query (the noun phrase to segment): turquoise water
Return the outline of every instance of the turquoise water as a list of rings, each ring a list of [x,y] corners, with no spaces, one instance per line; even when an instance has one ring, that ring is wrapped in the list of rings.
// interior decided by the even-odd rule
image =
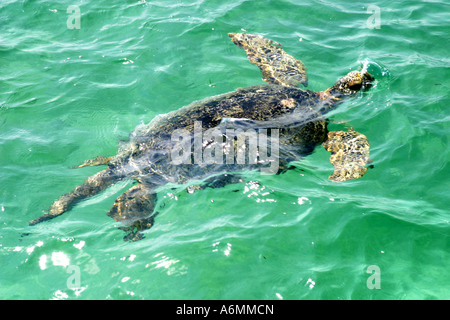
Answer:
[[[91,0],[67,2],[55,1],[1,0],[0,11],[0,299],[450,299],[450,288],[449,135],[449,34],[450,6],[443,1],[371,1],[372,7],[365,1],[179,1],[119,1]],[[328,152],[321,147],[296,164],[298,168],[280,176],[249,174],[247,179],[259,182],[220,189],[208,189],[193,194],[169,189],[160,191],[158,206],[160,214],[143,241],[125,242],[116,222],[105,215],[116,198],[132,184],[125,181],[82,203],[59,218],[30,228],[28,221],[40,215],[62,194],[70,191],[100,168],[69,168],[97,155],[114,155],[120,138],[124,138],[141,122],[147,123],[156,115],[174,110],[195,100],[263,82],[258,68],[248,62],[244,52],[231,43],[226,33],[244,31],[261,34],[283,44],[286,51],[304,62],[308,69],[310,90],[324,90],[349,71],[364,66],[377,78],[376,86],[363,96],[345,103],[330,116],[330,129],[340,130],[350,126],[369,137],[374,168],[359,180],[333,184],[327,179],[332,171]],[[80,8],[79,28],[69,29],[77,23],[67,11],[69,4]]]

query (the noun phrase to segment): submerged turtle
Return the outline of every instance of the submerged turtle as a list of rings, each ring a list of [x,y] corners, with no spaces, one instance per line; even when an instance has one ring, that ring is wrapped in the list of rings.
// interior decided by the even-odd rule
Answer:
[[[99,157],[87,161],[78,167],[107,164],[107,168],[90,177],[73,191],[63,195],[53,203],[48,212],[29,222],[33,225],[61,215],[82,199],[95,195],[121,180],[132,179],[137,183],[118,198],[107,214],[124,225],[121,229],[128,233],[123,240],[138,240],[143,237],[141,231],[148,229],[152,226],[157,213],[155,209],[158,187],[170,184],[187,185],[193,180],[201,183],[187,187],[188,192],[208,187],[217,188],[230,183],[244,182],[242,171],[265,168],[277,162],[276,174],[287,170],[289,162],[297,160],[311,153],[317,145],[323,144],[326,149],[332,153],[330,161],[335,169],[329,180],[340,181],[360,178],[365,174],[369,161],[369,144],[365,136],[353,130],[328,132],[327,121],[323,116],[346,98],[354,96],[360,91],[370,88],[373,77],[365,71],[352,71],[327,90],[317,92],[298,88],[299,84],[308,85],[305,65],[284,51],[280,44],[259,35],[240,33],[230,33],[231,40],[246,52],[250,61],[261,69],[265,85],[256,85],[195,102],[178,110],[157,117],[147,125],[140,125],[131,133],[129,141],[121,144],[117,155],[112,157]],[[256,145],[249,140],[240,145],[240,149],[249,150],[254,147],[258,158],[270,144],[274,158],[250,159],[246,162],[238,161],[232,149],[239,144],[235,133],[244,131],[259,130],[277,141],[264,144]],[[176,158],[180,143],[186,147],[184,157]],[[205,139],[201,136],[212,130],[220,133],[214,137],[209,136]],[[214,147],[213,161],[205,161],[207,151],[211,152]],[[191,154],[192,148],[200,148],[201,155]],[[225,158],[232,161],[221,161]]]

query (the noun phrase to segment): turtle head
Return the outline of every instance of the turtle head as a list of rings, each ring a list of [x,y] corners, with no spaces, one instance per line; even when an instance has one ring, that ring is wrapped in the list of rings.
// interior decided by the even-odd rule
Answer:
[[[366,71],[351,71],[346,75],[338,80],[334,86],[327,90],[327,93],[331,96],[337,98],[349,97],[354,95],[362,90],[364,91],[368,89],[372,86],[372,82],[375,78]]]

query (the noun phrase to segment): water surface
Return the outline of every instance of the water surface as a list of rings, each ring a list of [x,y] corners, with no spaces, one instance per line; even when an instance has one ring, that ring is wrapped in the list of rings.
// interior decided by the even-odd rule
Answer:
[[[443,1],[373,1],[370,9],[365,1],[205,1],[91,1],[73,1],[80,10],[80,29],[68,29],[68,5],[57,1],[1,1],[0,7],[0,299],[450,299],[449,196],[449,57],[449,5]],[[283,44],[286,51],[304,62],[308,69],[309,89],[319,91],[328,88],[341,76],[364,65],[377,79],[377,85],[360,98],[346,102],[331,115],[331,131],[352,127],[369,137],[374,168],[360,180],[334,184],[327,179],[333,170],[327,151],[319,146],[313,154],[296,163],[297,168],[280,176],[248,174],[248,179],[260,182],[190,193],[168,189],[160,191],[158,206],[161,215],[144,240],[133,243],[125,242],[116,222],[105,215],[116,198],[132,184],[125,181],[82,203],[59,218],[30,228],[27,222],[40,215],[62,194],[70,191],[99,168],[69,169],[95,155],[115,155],[119,139],[125,138],[137,125],[196,100],[262,82],[259,69],[248,62],[244,52],[230,42],[227,32],[259,33]],[[380,290],[369,286],[371,265],[379,269]]]

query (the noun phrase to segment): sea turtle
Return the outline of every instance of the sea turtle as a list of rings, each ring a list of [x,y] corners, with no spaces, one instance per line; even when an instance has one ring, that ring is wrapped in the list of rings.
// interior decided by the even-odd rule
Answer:
[[[152,226],[157,213],[155,209],[158,187],[169,185],[185,185],[189,193],[207,187],[218,188],[230,183],[243,182],[242,171],[268,167],[274,160],[277,164],[276,173],[280,173],[288,169],[288,163],[311,153],[316,146],[321,144],[332,153],[330,161],[335,167],[334,173],[329,177],[333,182],[359,178],[365,174],[369,161],[369,143],[365,136],[353,130],[328,132],[327,121],[323,115],[334,108],[346,98],[355,96],[358,92],[369,88],[374,79],[367,71],[352,71],[340,79],[331,88],[318,92],[298,88],[299,84],[307,85],[307,77],[304,64],[285,52],[278,43],[259,35],[244,33],[230,33],[229,37],[236,45],[245,50],[250,61],[261,69],[263,78],[268,84],[251,86],[195,102],[180,109],[158,116],[149,123],[140,125],[131,133],[128,141],[121,144],[115,157],[98,157],[87,161],[78,167],[107,164],[107,168],[90,177],[73,191],[63,195],[52,204],[49,211],[29,223],[33,225],[59,216],[81,200],[99,193],[120,180],[130,179],[135,181],[135,185],[118,197],[108,215],[124,224],[121,228],[128,233],[123,240],[138,240],[143,237],[141,231],[148,229]],[[266,133],[265,140],[256,140],[256,160],[238,161],[237,147],[249,151],[255,147],[255,140],[251,141],[250,136],[239,145],[237,132],[247,133],[251,130]],[[258,157],[270,146],[275,157],[269,158]],[[210,130],[215,130],[219,135],[203,137]],[[207,150],[213,161],[205,161]],[[187,148],[173,152],[181,144]],[[200,147],[200,155],[190,152]],[[188,185],[192,181],[197,181],[195,185]]]

